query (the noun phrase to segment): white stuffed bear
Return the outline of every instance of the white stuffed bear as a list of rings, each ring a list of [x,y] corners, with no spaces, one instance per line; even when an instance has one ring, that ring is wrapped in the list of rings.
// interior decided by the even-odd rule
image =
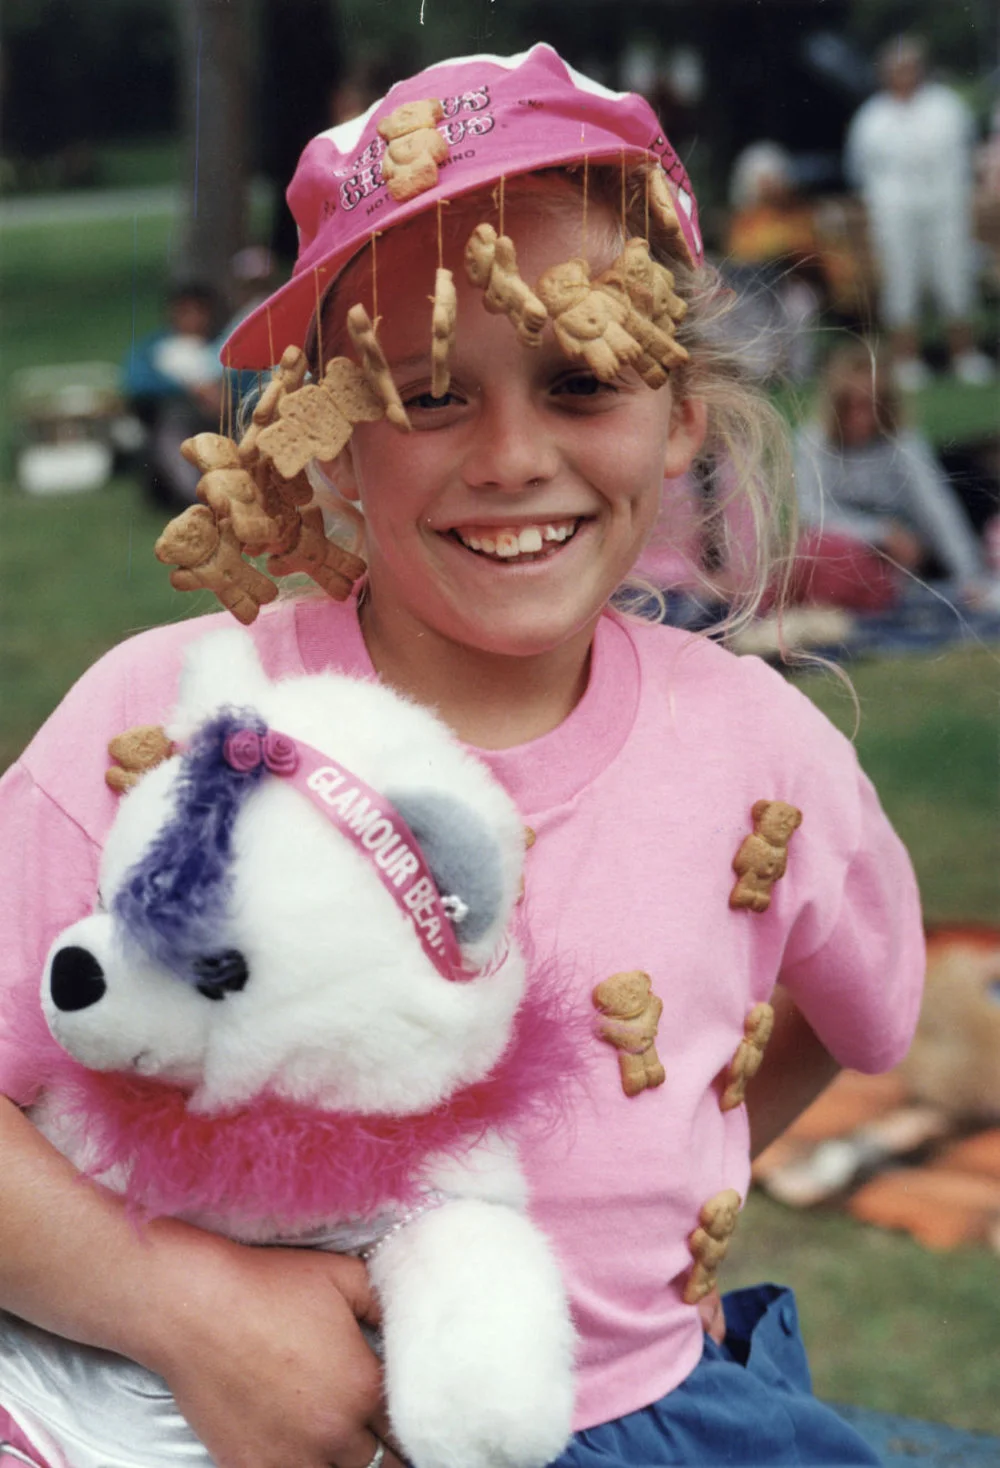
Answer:
[[[573,1337],[561,1278],[548,1243],[529,1220],[512,1136],[533,1109],[543,1111],[573,1048],[544,980],[525,991],[525,961],[508,930],[519,893],[525,831],[514,806],[489,773],[431,714],[375,683],[322,674],[269,682],[246,633],[225,631],[198,642],[188,656],[170,736],[181,752],[148,772],[123,799],[103,852],[98,910],[59,935],[46,962],[41,1003],[51,1035],[38,1043],[46,1081],[34,1121],[78,1165],[124,1193],[140,1214],[170,1213],[249,1242],[302,1242],[365,1257],[382,1305],[386,1391],[392,1426],[413,1468],[539,1468],[558,1456],[570,1433]],[[71,1467],[210,1465],[161,1382],[135,1365],[0,1316],[0,1403]]]

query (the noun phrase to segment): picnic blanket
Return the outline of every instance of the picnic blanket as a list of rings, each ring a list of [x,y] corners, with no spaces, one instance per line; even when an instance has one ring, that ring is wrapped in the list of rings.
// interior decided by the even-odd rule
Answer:
[[[991,1084],[1000,1099],[1000,933],[982,929],[939,929],[928,935],[928,987],[918,1035],[908,1063],[880,1077],[845,1070],[793,1126],[755,1161],[754,1184],[784,1204],[797,1208],[834,1207],[870,1224],[905,1231],[930,1250],[978,1244],[1000,1252],[1000,1101],[992,1115]],[[996,1052],[995,1068],[959,1110],[948,1107],[948,1070],[924,1073],[919,1046],[949,1054],[956,1098],[965,1072]],[[968,981],[982,991],[983,1002],[996,1008],[995,1025],[976,1021],[975,1013],[952,1000],[956,966],[968,965]],[[976,1046],[979,1054],[965,1067],[962,1058],[969,1046]],[[983,1054],[984,1032],[990,1050]]]
[[[1000,642],[1000,595],[994,604],[973,608],[957,604],[947,583],[925,584],[912,583],[895,606],[879,612],[854,613],[831,607],[791,607],[779,619],[773,615],[760,618],[729,641],[735,651],[777,659],[782,649],[805,650],[832,661],[842,662],[869,657],[929,651],[965,645],[995,645]],[[724,612],[720,606],[708,606],[687,593],[667,593],[665,620],[675,625],[710,633]]]

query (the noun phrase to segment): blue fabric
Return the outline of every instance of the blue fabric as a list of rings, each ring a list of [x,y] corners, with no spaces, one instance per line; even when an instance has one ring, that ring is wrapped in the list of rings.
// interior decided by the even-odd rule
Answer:
[[[812,1465],[816,1468],[839,1468],[843,1465],[880,1465],[881,1460],[858,1433],[812,1394],[810,1375],[792,1292],[773,1285],[763,1285],[726,1295],[727,1338],[723,1347],[706,1338],[702,1359],[687,1379],[660,1401],[627,1416],[578,1433],[553,1468],[652,1468],[656,1465],[700,1465],[704,1468],[748,1468],[752,1465]]]
[[[809,646],[809,652],[840,663],[868,657],[892,656],[968,645],[979,646],[1000,640],[1000,607],[971,608],[960,604],[956,586],[943,582],[932,584],[914,583],[907,586],[898,604],[883,611],[851,614],[851,631],[843,642]],[[712,632],[729,609],[719,604],[707,605],[696,597],[682,592],[667,591],[664,622],[690,630]]]

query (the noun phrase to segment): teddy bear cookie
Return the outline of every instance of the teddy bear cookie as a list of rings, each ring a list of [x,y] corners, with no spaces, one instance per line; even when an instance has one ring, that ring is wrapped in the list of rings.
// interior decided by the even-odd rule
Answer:
[[[688,359],[688,352],[676,339],[676,326],[686,315],[687,305],[674,291],[674,277],[667,268],[651,258],[647,240],[633,237],[610,268],[597,278],[596,285],[619,293],[627,308],[623,324],[625,330],[641,344],[642,354],[636,361],[636,369],[649,387],[657,389],[666,383],[670,369]]]
[[[237,447],[231,439],[212,433],[201,433],[181,443],[181,454],[191,464],[203,471],[196,490],[198,499],[212,511],[217,523],[229,522],[238,541],[245,547],[267,546],[281,537],[281,502],[276,493],[266,495],[254,475],[241,463]]]
[[[723,1111],[734,1109],[744,1102],[747,1085],[760,1068],[766,1047],[773,1031],[774,1011],[770,1004],[763,1002],[754,1006],[747,1015],[744,1024],[744,1036],[741,1040],[726,1074],[724,1090],[720,1098],[720,1106]]]
[[[730,894],[729,905],[732,909],[747,909],[759,913],[767,912],[770,903],[772,886],[784,875],[787,865],[787,847],[792,835],[802,822],[802,813],[795,807],[782,801],[758,800],[752,808],[753,833],[745,837],[731,865],[738,879]]]
[[[483,304],[490,313],[507,315],[514,326],[519,342],[530,347],[539,347],[548,317],[546,306],[520,276],[514,244],[508,235],[499,235],[490,223],[482,223],[476,227],[465,246],[465,268],[470,283],[484,291]]]
[[[648,172],[646,180],[647,197],[649,210],[686,264],[692,267],[696,264],[684,234],[677,212],[676,204],[665,173],[661,167],[655,167]]]
[[[452,272],[442,267],[436,270],[432,317],[431,366],[431,392],[433,397],[440,398],[447,394],[450,382],[450,356],[454,345],[457,321],[457,295]]]
[[[741,1205],[740,1195],[733,1189],[725,1189],[708,1200],[700,1210],[698,1227],[690,1234],[688,1242],[694,1261],[685,1285],[683,1296],[685,1303],[696,1304],[715,1288],[719,1269],[728,1249],[730,1240],[736,1226]]]
[[[258,428],[255,443],[261,458],[273,466],[279,482],[296,484],[311,459],[329,462],[338,456],[349,440],[357,422],[381,419],[385,411],[382,400],[367,380],[364,370],[347,358],[337,357],[327,363],[321,380],[277,395],[269,419],[255,418]],[[311,490],[305,480],[306,502],[311,498]]]
[[[161,563],[175,567],[170,576],[171,584],[180,591],[204,589],[212,590],[226,608],[247,626],[255,619],[261,606],[274,600],[278,594],[277,585],[243,558],[241,545],[228,521],[218,525],[211,510],[202,505],[194,505],[170,521],[154,545],[154,554]]]
[[[306,469],[311,459],[336,459],[358,423],[383,418],[386,408],[360,365],[342,356],[329,361],[319,382],[306,384],[307,360],[300,347],[288,347],[255,406],[251,422],[239,444],[225,435],[205,432],[183,442],[181,455],[203,472],[196,491],[201,504],[176,517],[167,525],[154,550],[159,560],[177,566],[170,580],[177,590],[211,589],[242,623],[253,622],[261,605],[274,599],[278,589],[244,557],[268,556],[267,571],[276,576],[305,572],[333,598],[344,601],[365,566],[359,556],[328,538]]]
[[[363,305],[355,304],[347,313],[346,321],[348,332],[361,358],[361,368],[369,385],[383,405],[385,415],[394,426],[410,432],[411,426],[403,404],[399,396],[386,359],[377,338],[375,326]]]
[[[436,99],[402,104],[377,124],[377,132],[388,145],[381,162],[381,170],[393,199],[400,204],[433,187],[438,180],[438,165],[444,162],[448,154],[448,144],[436,126],[444,117],[443,105]]]
[[[161,725],[144,725],[131,727],[110,740],[107,747],[109,757],[115,762],[105,771],[105,782],[114,792],[123,793],[133,787],[147,770],[151,769],[173,755],[175,747]]]
[[[269,555],[266,567],[271,574],[279,577],[299,573],[306,574],[334,599],[344,601],[349,595],[352,587],[365,570],[365,562],[326,537],[321,509],[316,507],[303,510],[298,519],[299,529],[295,543],[282,553]]]
[[[652,992],[650,975],[637,970],[617,973],[596,986],[591,997],[601,1016],[597,1023],[597,1036],[617,1048],[623,1092],[630,1097],[663,1084],[667,1075],[654,1046],[663,1006],[661,999]]]
[[[602,381],[612,382],[625,366],[635,363],[644,355],[643,345],[627,330],[626,321],[634,314],[625,292],[599,280],[591,281],[587,260],[576,258],[548,268],[537,281],[538,295],[550,314],[556,339],[562,351],[570,358],[582,358],[589,369]]]

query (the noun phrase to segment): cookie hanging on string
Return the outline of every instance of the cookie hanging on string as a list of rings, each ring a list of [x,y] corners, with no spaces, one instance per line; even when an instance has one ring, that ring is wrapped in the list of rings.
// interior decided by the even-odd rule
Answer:
[[[646,191],[647,211],[654,217],[669,240],[672,250],[676,251],[685,264],[693,268],[696,264],[679,218],[675,199],[662,166],[658,163],[646,172]]]
[[[432,304],[431,341],[431,392],[433,397],[442,398],[447,394],[450,383],[450,361],[455,342],[458,306],[453,273],[444,267],[443,250],[442,209],[445,202],[439,199],[436,210],[437,238],[437,266]]]
[[[349,596],[354,584],[365,571],[365,561],[328,539],[325,533],[322,512],[318,507],[302,510],[300,517],[298,534],[294,544],[281,555],[271,555],[266,563],[270,574],[281,577],[299,573],[307,575],[335,600],[344,601]]]
[[[669,269],[651,258],[647,240],[634,238],[628,241],[622,253],[612,265],[597,278],[596,285],[619,295],[626,307],[623,328],[641,345],[642,355],[635,360],[636,369],[647,385],[655,389],[664,385],[672,368],[688,360],[688,351],[676,339],[676,326],[686,316],[687,305],[674,291],[674,278]]]
[[[489,223],[481,223],[475,228],[466,245],[464,258],[467,277],[472,284],[483,291],[483,304],[490,313],[506,315],[514,326],[517,337],[524,345],[535,348],[540,346],[548,315],[545,304],[519,274],[515,247],[509,236],[501,234]]]
[[[346,321],[348,332],[361,358],[361,368],[370,386],[384,405],[386,418],[396,427],[407,432],[411,431],[411,425],[404,406],[397,390],[387,361],[377,338],[375,326],[363,305],[355,304],[347,313]]]
[[[551,267],[537,281],[537,291],[549,314],[557,342],[565,355],[572,359],[581,359],[600,381],[612,382],[625,367],[636,363],[645,355],[643,346],[625,325],[634,312],[622,288],[591,280],[588,260],[578,257]]]
[[[343,356],[330,359],[320,382],[306,384],[277,398],[271,421],[259,429],[256,441],[257,452],[273,467],[281,482],[302,487],[302,497],[297,503],[308,504],[313,492],[303,471],[313,458],[325,463],[334,460],[347,444],[358,421],[378,421],[385,413],[385,408],[358,365]]]
[[[436,271],[432,316],[431,357],[431,393],[434,398],[442,398],[447,394],[450,383],[450,360],[455,341],[457,318],[457,294],[452,272],[440,266]]]
[[[243,558],[241,546],[229,522],[217,524],[212,511],[204,505],[194,505],[168,523],[154,547],[156,558],[164,564],[174,566],[169,578],[175,589],[183,591],[206,589],[212,591],[229,611],[247,626],[254,621],[262,605],[269,603],[278,596],[278,588],[271,580]]]

